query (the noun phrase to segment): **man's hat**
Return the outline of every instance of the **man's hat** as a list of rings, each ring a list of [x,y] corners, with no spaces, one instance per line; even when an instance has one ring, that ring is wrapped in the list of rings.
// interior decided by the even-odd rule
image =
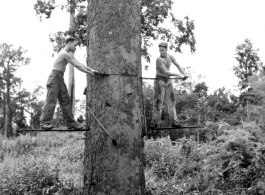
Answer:
[[[65,39],[66,43],[68,40],[75,40],[77,39],[72,36],[67,36]]]
[[[165,42],[160,42],[159,45],[159,47],[167,47],[169,45]]]

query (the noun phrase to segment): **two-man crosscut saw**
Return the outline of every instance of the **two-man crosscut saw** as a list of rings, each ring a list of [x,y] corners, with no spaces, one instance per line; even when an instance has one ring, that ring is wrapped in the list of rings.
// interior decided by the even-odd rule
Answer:
[[[111,74],[105,73],[98,73],[98,72],[94,74],[97,76],[104,76],[102,77],[111,76],[122,76],[133,77],[138,78],[144,80],[158,80],[161,78],[154,78],[142,77],[135,75],[128,74],[124,73],[115,73]],[[167,79],[178,79],[185,80],[189,77],[187,76],[183,77],[185,78],[173,77],[164,77]]]

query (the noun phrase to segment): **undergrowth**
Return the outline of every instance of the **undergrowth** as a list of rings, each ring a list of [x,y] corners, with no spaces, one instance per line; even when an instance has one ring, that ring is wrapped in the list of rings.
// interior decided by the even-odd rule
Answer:
[[[21,195],[32,194],[36,195],[51,194],[81,194],[83,186],[83,162],[84,140],[84,135],[81,133],[59,133],[50,132],[48,133],[38,133],[35,137],[28,134],[26,135],[21,135],[15,139],[3,140],[2,146],[0,149],[1,158],[0,167],[0,192],[4,195]]]
[[[145,170],[147,194],[164,195],[182,194],[195,195],[229,194],[234,195],[238,194],[261,195],[265,194],[265,159],[264,133],[257,127],[251,125],[246,128],[238,127],[229,128],[229,130],[223,130],[222,134],[212,141],[206,143],[196,142],[192,139],[188,139],[184,138],[179,140],[173,144],[169,138],[164,138],[157,140],[147,140],[145,144],[145,153],[146,165]]]
[[[208,142],[199,142],[192,138],[183,138],[173,142],[168,137],[155,140],[151,139],[145,141],[144,153],[145,155],[145,174],[147,195],[174,195],[178,194],[193,195],[241,195],[245,194],[254,195],[265,195],[265,141],[264,130],[252,124],[244,124],[244,127],[240,126],[235,127],[223,128],[215,134],[218,136],[205,139]],[[57,133],[51,132],[49,133],[39,133],[35,136],[23,135],[13,139],[3,140],[0,150],[0,194],[7,195],[39,195],[53,194],[57,195],[62,194],[81,194],[83,186],[84,133]],[[215,128],[214,131],[219,130]]]

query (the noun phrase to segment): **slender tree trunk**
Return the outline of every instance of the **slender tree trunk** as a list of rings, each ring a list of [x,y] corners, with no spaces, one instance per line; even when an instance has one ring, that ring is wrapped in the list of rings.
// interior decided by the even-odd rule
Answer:
[[[5,113],[5,102],[4,104],[5,100],[4,93],[0,94],[1,101],[0,114],[0,118],[1,116],[3,120],[1,121],[0,119],[0,132],[1,136],[0,137],[3,136],[4,136],[4,127]]]
[[[84,180],[84,195],[92,194],[99,195],[145,195],[145,182],[143,168],[142,109],[142,101],[141,97],[142,93],[140,80],[136,77],[115,75],[109,76],[88,76],[87,105],[93,112],[112,137],[114,137],[119,144],[115,147],[110,139],[87,109],[88,123],[91,129],[86,135],[84,169],[85,167]],[[141,43],[140,30],[140,0],[88,0],[88,37],[89,41],[88,52],[88,65],[102,73],[117,74],[125,74],[141,76],[141,56],[140,47]]]
[[[2,136],[5,137],[5,122],[6,108],[6,102],[5,104],[6,100],[6,94],[3,94],[3,119],[2,123],[3,121],[2,128]]]
[[[249,102],[247,98],[247,122],[249,122]]]
[[[68,92],[71,99],[71,101],[73,112],[74,114],[75,108],[75,81],[74,70],[74,66],[69,63],[69,73],[68,88]],[[73,31],[75,27],[74,21],[75,13],[75,8],[74,1],[72,0],[70,2],[70,20],[69,29],[70,35],[73,35]]]
[[[11,136],[12,136],[12,131],[11,120],[10,99],[10,78],[9,74],[10,74],[9,64],[7,64],[7,71],[6,88],[6,97],[5,114],[5,118],[4,133],[4,137],[7,138]]]

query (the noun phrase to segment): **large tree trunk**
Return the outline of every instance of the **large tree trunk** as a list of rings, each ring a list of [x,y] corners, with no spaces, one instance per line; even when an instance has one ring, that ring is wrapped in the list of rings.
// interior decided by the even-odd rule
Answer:
[[[73,112],[74,114],[75,108],[75,81],[74,70],[74,66],[69,63],[69,70],[68,87],[68,92],[71,99],[71,101]],[[75,13],[75,8],[74,1],[72,0],[70,2],[70,16],[69,33],[71,35],[73,35],[73,31],[75,27],[74,21]]]
[[[9,74],[10,74],[9,64],[7,64],[7,70],[6,87],[6,100],[5,111],[5,115],[4,132],[4,137],[7,138],[12,136],[12,132],[11,117],[11,111],[10,107],[11,109],[10,102],[10,78]]]
[[[141,82],[139,78],[130,76],[111,75],[113,76],[88,76],[87,104],[105,128],[118,142],[118,146],[114,146],[111,140],[103,130],[87,109],[87,121],[91,129],[86,135],[84,168],[85,166],[84,185],[84,195],[92,194],[125,195],[131,194],[136,195],[145,194],[145,182],[143,168],[143,150],[142,127],[143,120],[142,111],[142,96]],[[127,74],[141,76],[141,59],[140,46],[141,42],[140,29],[140,0],[88,0],[88,37],[89,41],[88,52],[88,65],[102,73],[117,74]]]

